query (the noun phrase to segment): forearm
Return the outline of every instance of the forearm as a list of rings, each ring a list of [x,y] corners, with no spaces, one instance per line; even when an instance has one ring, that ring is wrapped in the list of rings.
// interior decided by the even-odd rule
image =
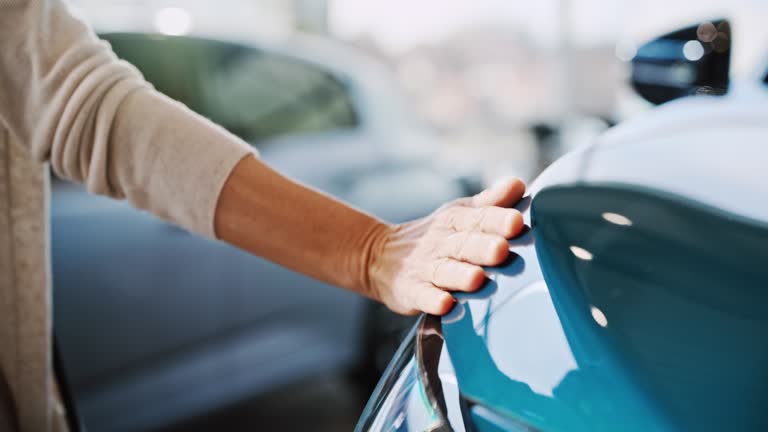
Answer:
[[[226,182],[219,198],[215,215],[215,228],[217,237],[252,253],[314,278],[370,296],[370,283],[368,279],[368,270],[372,254],[379,241],[389,228],[386,224],[369,215],[348,206],[328,196],[290,180],[271,169],[266,164],[252,156],[247,156],[237,165]]]

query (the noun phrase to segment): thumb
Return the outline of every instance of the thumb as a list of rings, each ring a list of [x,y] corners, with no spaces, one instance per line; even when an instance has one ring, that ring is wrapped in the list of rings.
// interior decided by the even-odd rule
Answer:
[[[472,207],[496,206],[501,207],[512,207],[522,198],[525,192],[525,184],[519,178],[513,178],[504,180],[487,189],[476,195],[472,199]]]

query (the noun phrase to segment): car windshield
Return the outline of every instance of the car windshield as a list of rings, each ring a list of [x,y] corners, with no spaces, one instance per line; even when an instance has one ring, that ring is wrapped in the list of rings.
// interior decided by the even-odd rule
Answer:
[[[329,73],[316,66],[287,57],[243,45],[196,38],[155,36],[136,34],[108,34],[101,36],[110,42],[117,55],[135,65],[156,88],[170,97],[183,103],[193,110],[223,126],[245,140],[254,143],[281,135],[353,128],[358,125],[358,118],[345,85]]]
[[[718,428],[736,430],[764,430],[768,388],[768,346],[765,342],[768,331],[768,267],[764,264],[768,251],[768,224],[663,192],[624,185],[576,185],[545,189],[533,200],[532,211],[537,250],[555,307],[581,311],[565,332],[579,362],[589,362],[590,353],[585,338],[596,337],[615,350],[621,359],[682,429]]]

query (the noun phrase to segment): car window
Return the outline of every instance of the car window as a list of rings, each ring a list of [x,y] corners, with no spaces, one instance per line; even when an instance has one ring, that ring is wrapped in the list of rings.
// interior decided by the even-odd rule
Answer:
[[[158,90],[223,126],[245,140],[253,143],[281,135],[351,128],[358,126],[358,119],[345,84],[319,67],[284,56],[243,45],[195,38],[154,36],[137,34],[108,34],[101,36],[110,42],[117,55],[135,65]]]

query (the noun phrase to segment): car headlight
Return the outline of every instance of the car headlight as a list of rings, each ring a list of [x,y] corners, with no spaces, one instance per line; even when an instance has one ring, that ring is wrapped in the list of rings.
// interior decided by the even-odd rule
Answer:
[[[443,429],[446,424],[444,404],[442,402],[441,390],[436,393],[434,389],[430,388],[428,368],[424,367],[423,353],[426,344],[434,344],[434,334],[425,334],[424,317],[422,317],[410,332],[389,365],[364,410],[355,430],[360,432],[367,431],[435,431]],[[442,347],[442,339],[440,335],[439,343]]]

